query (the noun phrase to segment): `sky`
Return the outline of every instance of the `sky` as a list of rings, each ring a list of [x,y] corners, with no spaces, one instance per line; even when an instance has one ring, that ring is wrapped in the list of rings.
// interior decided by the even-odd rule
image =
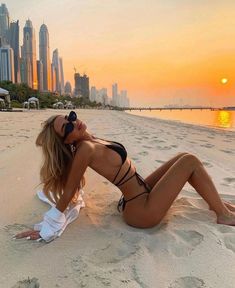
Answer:
[[[11,20],[19,20],[21,45],[24,25],[27,18],[32,21],[36,34],[38,56],[38,37],[41,24],[45,23],[48,28],[50,39],[50,48],[51,56],[54,49],[58,48],[60,57],[63,58],[65,81],[70,81],[74,87],[74,66],[80,74],[86,73],[90,79],[90,86],[96,86],[97,90],[106,87],[110,98],[112,84],[116,82],[119,90],[127,90],[131,106],[155,107],[170,104],[224,106],[231,105],[235,106],[235,0],[229,0],[107,0],[11,0],[3,2],[8,8]],[[221,83],[222,78],[228,78],[226,85]]]

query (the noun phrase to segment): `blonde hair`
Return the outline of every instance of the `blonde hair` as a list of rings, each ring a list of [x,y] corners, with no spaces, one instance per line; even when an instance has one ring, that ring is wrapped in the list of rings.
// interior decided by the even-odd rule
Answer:
[[[43,127],[36,140],[36,146],[40,146],[42,148],[43,156],[43,163],[40,172],[40,178],[44,193],[49,200],[56,204],[60,198],[63,193],[71,163],[74,156],[72,147],[68,144],[64,144],[62,138],[56,132],[54,128],[54,121],[59,115],[49,117],[43,124],[42,123]],[[80,188],[85,187],[85,178],[83,174],[80,184]]]

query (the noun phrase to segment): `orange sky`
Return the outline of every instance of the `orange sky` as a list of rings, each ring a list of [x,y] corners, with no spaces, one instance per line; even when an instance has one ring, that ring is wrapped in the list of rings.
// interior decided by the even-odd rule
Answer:
[[[37,42],[40,25],[44,22],[48,27],[50,38],[50,45],[51,53],[57,47],[64,62],[65,80],[69,80],[74,87],[73,66],[81,73],[86,72],[90,78],[90,83],[98,88],[107,87],[110,97],[112,83],[117,82],[120,90],[127,89],[132,106],[153,106],[176,103],[190,104],[235,105],[235,1],[187,0],[174,1],[170,0],[76,0],[49,0],[32,1],[27,0],[17,1],[10,0],[5,2],[9,10],[11,19],[20,20],[21,38],[27,16],[31,19],[36,30]],[[226,85],[222,85],[219,80],[226,76],[229,80]]]

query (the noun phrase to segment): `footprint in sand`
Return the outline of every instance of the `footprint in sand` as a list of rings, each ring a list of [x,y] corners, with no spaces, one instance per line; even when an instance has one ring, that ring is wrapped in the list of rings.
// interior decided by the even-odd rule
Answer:
[[[168,150],[173,149],[169,146],[167,146],[161,147],[163,146],[157,146],[156,148],[160,150]]]
[[[12,235],[12,236],[18,233],[19,232],[26,230],[28,230],[32,229],[32,228],[26,225],[17,223],[12,224],[8,225],[7,225],[2,228],[5,231]]]
[[[234,252],[235,254],[235,240],[234,233],[232,232],[230,233],[226,233],[224,237],[224,243],[227,249],[228,249]]]
[[[210,168],[214,166],[210,163],[205,161],[202,161],[202,164],[206,167]]]
[[[189,231],[183,230],[175,230],[174,233],[175,233],[174,240],[177,244],[178,245],[169,245],[168,250],[170,250],[175,256],[180,257],[188,255],[203,241],[204,237],[204,236],[196,231],[192,230],[187,230]]]
[[[210,148],[214,147],[214,145],[212,144],[206,143],[208,144],[204,144],[200,145],[201,147]]]
[[[29,136],[23,135],[19,135],[16,137],[21,138],[19,137],[24,138],[31,138]]]
[[[150,154],[146,151],[143,151],[139,153],[139,155],[143,155],[144,156]]]
[[[222,152],[229,154],[233,154],[233,151],[229,150],[219,150]]]
[[[169,232],[165,230],[164,224],[161,228],[162,232],[160,236],[156,239],[154,243],[150,243],[152,245],[147,247],[150,253],[151,253],[157,249],[159,249],[159,245],[161,245],[163,250],[166,251],[169,256],[174,257],[183,257],[188,256],[200,245],[204,238],[204,236],[198,232],[193,230],[180,230],[174,229],[169,235]]]
[[[226,183],[227,184],[234,184],[235,182],[235,178],[231,177],[225,177],[227,178],[223,178],[223,179]]]
[[[164,163],[166,161],[158,160],[154,160],[159,163]]]
[[[40,286],[39,281],[38,279],[34,277],[34,278],[31,279],[29,278],[25,280],[19,281],[11,288],[39,288]]]
[[[75,281],[80,285],[77,287],[107,287],[105,286],[114,287],[124,287],[119,285],[121,281],[125,285],[132,281],[129,279],[124,279],[125,269],[123,268],[119,269],[115,268],[114,269],[110,266],[108,266],[104,269],[102,265],[95,266],[96,269],[94,271],[94,264],[90,263],[90,259],[85,260],[85,257],[78,256],[72,260],[71,265],[75,273],[73,274],[76,280]],[[101,263],[104,265],[107,263]]]
[[[141,147],[148,149],[154,148],[152,146],[148,146],[144,145]]]
[[[90,257],[90,261],[93,263],[98,265],[108,263],[117,263],[124,260],[125,259],[131,257],[131,255],[133,255],[139,250],[139,246],[135,244],[129,245],[121,240],[122,239],[119,239],[112,243],[110,243],[105,247],[103,249],[95,250]]]
[[[226,248],[234,252],[235,254],[235,240],[233,231],[233,227],[225,225],[220,225],[218,228],[218,230],[223,234],[224,242],[223,240],[225,247],[226,245]]]
[[[185,277],[181,277],[175,280],[168,288],[204,288],[208,287],[209,288],[202,279],[195,277],[191,276],[187,276]]]

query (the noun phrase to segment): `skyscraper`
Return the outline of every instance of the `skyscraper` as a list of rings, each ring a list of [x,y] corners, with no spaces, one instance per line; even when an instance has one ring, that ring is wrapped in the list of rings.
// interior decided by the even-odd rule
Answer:
[[[127,90],[121,90],[120,95],[120,107],[129,107],[127,94]]]
[[[20,75],[20,64],[19,59],[20,61],[19,44],[19,20],[15,21],[17,22],[11,22],[10,25],[8,40],[9,40],[9,44],[13,50],[14,54],[14,77],[15,83],[19,83],[21,82]]]
[[[0,34],[1,46],[7,44],[8,44],[8,40],[9,24],[9,13],[7,8],[5,4],[1,4],[0,9]]]
[[[60,72],[60,94],[64,94],[64,78],[63,65],[63,61],[61,57],[59,58]]]
[[[65,85],[65,93],[66,95],[70,95],[71,97],[72,93],[72,89],[71,84],[68,80]]]
[[[13,49],[8,46],[5,45],[5,47],[0,47],[0,81],[8,80],[13,82],[14,84],[14,56]]]
[[[92,86],[90,92],[90,101],[93,101],[91,102],[96,101],[96,97],[97,91],[95,86]]]
[[[37,75],[36,51],[36,42],[35,33],[31,20],[28,19],[23,30],[23,40],[22,53],[22,57],[24,68],[24,74],[25,72],[24,79],[25,81],[31,88],[36,89],[38,88]]]
[[[75,73],[74,75],[75,83],[75,96],[85,98],[83,99],[89,100],[89,77],[86,77],[88,76],[84,74],[82,77],[79,73]]]
[[[114,106],[118,106],[119,102],[118,104],[118,87],[117,83],[114,83],[112,86],[112,102]]]
[[[38,85],[38,89],[40,92],[44,91],[43,86],[43,65],[41,60],[37,60],[37,69]]]
[[[53,62],[51,65],[51,82],[52,92],[56,92],[56,72]]]
[[[55,71],[55,82],[56,92],[60,93],[58,94],[63,94],[64,92],[64,79],[63,70],[62,59],[60,58],[59,57],[58,49],[55,49],[53,52],[52,63],[54,67]]]
[[[39,35],[39,58],[43,65],[43,90],[46,91],[51,91],[52,89],[51,70],[50,55],[49,36],[48,30],[46,25],[44,23],[42,26],[41,24]]]

